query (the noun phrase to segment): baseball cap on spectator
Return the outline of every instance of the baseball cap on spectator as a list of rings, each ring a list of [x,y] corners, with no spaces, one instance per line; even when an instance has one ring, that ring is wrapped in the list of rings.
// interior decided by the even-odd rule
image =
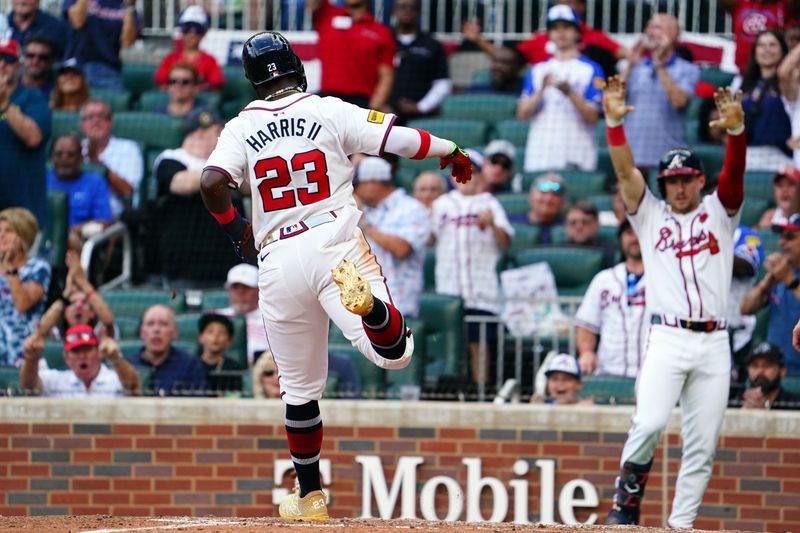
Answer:
[[[772,230],[779,233],[785,231],[800,231],[800,213],[795,213],[787,218],[785,222],[780,224],[776,224],[772,226]]]
[[[474,149],[470,148],[466,148],[465,151],[468,155],[474,169],[481,170],[484,164],[484,156],[478,151]]]
[[[58,74],[69,71],[78,73],[82,75],[84,74],[79,64],[77,59],[73,57],[66,60],[61,63],[58,69]]]
[[[752,349],[746,357],[744,361],[745,365],[749,365],[754,360],[758,358],[764,358],[776,363],[781,367],[785,367],[785,356],[780,348],[768,342],[762,342]]]
[[[184,122],[183,129],[185,135],[188,135],[199,129],[205,129],[217,124],[223,124],[222,120],[217,112],[205,109],[199,109],[189,113]]]
[[[194,5],[186,8],[181,14],[178,20],[178,25],[181,29],[183,31],[194,28],[200,30],[203,34],[209,27],[209,19],[207,13],[201,6]]]
[[[513,144],[506,140],[498,139],[490,142],[486,147],[484,151],[484,157],[490,159],[496,155],[503,155],[513,162],[516,154],[516,150]]]
[[[559,195],[564,195],[566,192],[566,186],[563,179],[560,175],[553,173],[549,173],[538,176],[531,186],[534,187],[541,192],[552,192]]]
[[[13,39],[0,39],[0,55],[8,57],[12,57],[18,60],[19,58],[19,50],[17,41]]]
[[[555,5],[548,10],[547,17],[546,26],[548,30],[557,22],[565,22],[571,24],[581,32],[580,19],[576,11],[567,5]]]
[[[64,347],[65,351],[70,351],[82,346],[98,346],[98,339],[92,327],[88,325],[75,325],[66,330]]]
[[[234,328],[233,324],[229,318],[223,315],[212,313],[203,314],[198,321],[198,332],[202,334],[210,323],[220,323],[225,327],[230,337],[234,337]]]
[[[362,159],[357,165],[356,170],[355,183],[360,183],[376,181],[383,182],[390,182],[392,179],[392,171],[391,164],[383,158],[372,156]]]
[[[233,285],[238,283],[253,288],[258,288],[258,268],[253,265],[242,263],[237,265],[236,265],[229,270],[224,288],[228,289]]]
[[[551,360],[547,370],[545,372],[545,376],[548,377],[554,373],[559,372],[571,375],[580,380],[581,378],[581,374],[577,359],[573,356],[565,353],[561,353],[554,356]]]
[[[786,178],[796,183],[800,183],[800,169],[797,168],[791,165],[786,165],[773,175],[772,182],[774,184],[781,180],[781,179]]]

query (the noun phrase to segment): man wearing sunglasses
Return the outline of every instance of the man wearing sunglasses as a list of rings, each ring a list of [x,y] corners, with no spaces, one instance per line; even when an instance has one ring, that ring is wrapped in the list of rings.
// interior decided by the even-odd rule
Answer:
[[[552,243],[551,234],[552,228],[564,224],[562,213],[566,196],[566,188],[563,178],[557,173],[547,173],[537,177],[531,185],[528,196],[529,206],[529,213],[509,215],[511,223],[534,225],[540,229],[539,244],[548,244]]]
[[[650,336],[636,390],[636,408],[631,429],[622,452],[613,505],[607,519],[607,524],[638,524],[640,508],[657,443],[676,403],[680,400],[683,442],[682,459],[667,527],[682,529],[692,527],[711,474],[718,435],[723,421],[729,393],[731,356],[726,317],[733,270],[734,237],[743,200],[746,141],[740,91],[735,97],[729,88],[718,88],[714,97],[720,117],[708,125],[727,129],[728,137],[724,164],[714,193],[701,197],[707,179],[700,159],[688,149],[671,149],[659,161],[658,186],[662,200],[649,191],[643,174],[638,170],[621,122],[632,107],[627,105],[625,83],[615,76],[609,79],[603,97],[610,154],[629,219],[639,239],[645,269],[648,277],[647,304],[652,314]]]
[[[40,91],[45,100],[49,101],[54,85],[53,69],[55,44],[53,40],[47,36],[41,35],[32,35],[25,43],[22,59],[22,72],[20,80],[20,84],[24,87]]]
[[[69,29],[66,22],[40,9],[40,0],[11,0],[12,10],[7,16],[8,26],[11,30],[11,38],[26,46],[33,36],[46,36],[54,41],[53,60],[61,60],[68,45]]]
[[[39,91],[26,88],[19,85],[18,80],[20,66],[18,43],[14,40],[0,40],[0,145],[2,152],[0,159],[0,210],[9,207],[25,207],[35,215],[40,227],[48,227],[49,221],[46,199],[45,145],[50,134],[51,113],[45,100]],[[24,176],[20,174],[20,169],[25,169]]]
[[[118,344],[111,337],[99,341],[92,327],[88,325],[77,325],[69,328],[65,334],[64,351],[64,361],[70,369],[66,370],[50,369],[39,371],[39,362],[44,352],[45,345],[43,339],[37,332],[26,339],[23,347],[25,356],[20,376],[20,382],[24,390],[31,394],[49,397],[113,397],[141,394],[139,376],[134,368],[122,355]]]
[[[390,96],[394,79],[395,41],[390,29],[377,21],[369,11],[369,0],[346,0],[343,7],[336,6],[329,0],[306,0],[307,5],[313,13],[313,27],[319,34],[318,49],[322,71],[321,96],[335,96],[360,107],[383,110]]]
[[[800,351],[796,350],[792,344],[792,328],[800,313],[800,212],[792,215],[782,224],[773,226],[773,230],[780,235],[779,243],[781,250],[766,257],[763,264],[766,274],[745,296],[741,305],[741,312],[748,315],[755,314],[761,309],[768,306],[769,314],[767,341],[780,348],[786,358],[787,376],[800,376]]]
[[[522,192],[522,184],[512,183],[512,177],[514,173],[514,162],[516,154],[516,149],[513,144],[506,140],[501,139],[497,139],[490,142],[486,147],[484,151],[484,163],[482,167],[482,183],[491,194],[495,194],[509,192]]]

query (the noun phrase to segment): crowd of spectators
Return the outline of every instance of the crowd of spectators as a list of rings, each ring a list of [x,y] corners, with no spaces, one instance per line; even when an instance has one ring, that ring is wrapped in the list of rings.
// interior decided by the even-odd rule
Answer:
[[[251,385],[256,394],[274,398],[277,376],[258,308],[258,269],[238,264],[229,243],[205,209],[199,194],[200,173],[225,121],[203,96],[220,92],[225,81],[221,67],[199,46],[210,26],[209,15],[198,5],[180,13],[172,50],[156,68],[152,82],[164,92],[164,104],[153,111],[182,121],[182,145],[149,155],[143,142],[114,136],[114,109],[102,90],[124,90],[120,52],[140,37],[141,17],[130,0],[102,0],[103,9],[91,9],[92,0],[64,0],[60,18],[43,12],[36,0],[15,0],[7,18],[11,39],[0,39],[0,144],[5,152],[0,162],[0,345],[5,365],[23,364],[23,386],[49,396],[57,387],[94,394],[136,394],[144,388],[164,394],[224,394]],[[681,45],[678,19],[666,13],[654,14],[630,49],[585,23],[585,2],[557,0],[545,15],[546,27],[519,44],[489,42],[474,21],[464,21],[463,39],[489,55],[491,67],[469,87],[453,87],[444,45],[420,29],[421,1],[395,0],[391,28],[372,17],[367,0],[307,0],[319,38],[321,93],[397,116],[400,124],[441,116],[448,97],[455,92],[517,96],[516,118],[529,129],[524,142],[498,138],[470,148],[474,174],[470,184],[451,184],[436,170],[418,171],[410,181],[400,177],[410,168],[378,157],[354,158],[354,192],[365,214],[359,226],[385,272],[395,303],[409,319],[418,316],[427,253],[435,254],[433,291],[462,298],[466,314],[484,318],[466,327],[465,372],[473,382],[492,382],[498,369],[493,366],[501,305],[498,269],[505,268],[517,230],[536,229],[535,245],[557,245],[600,251],[603,270],[585,280],[588,286],[575,320],[578,359],[549,374],[567,385],[551,393],[552,398],[577,397],[581,379],[595,374],[635,378],[646,336],[646,285],[637,238],[625,221],[617,193],[605,187],[611,210],[604,212],[570,182],[570,172],[604,172],[596,125],[602,119],[600,101],[604,77],[618,72],[627,83],[629,112],[625,124],[636,161],[647,171],[655,167],[664,149],[691,144],[689,112],[699,110],[696,136],[702,144],[724,146],[726,132],[707,127],[716,112],[711,98],[702,99],[701,69]],[[800,313],[800,224],[797,193],[800,176],[800,46],[788,38],[798,19],[794,1],[723,3],[733,16],[739,74],[732,83],[744,93],[748,138],[747,170],[771,173],[775,196],[751,227],[743,224],[738,230],[730,313],[737,396],[747,407],[778,405],[791,396],[779,387],[781,376],[800,377],[800,354],[792,346],[789,333]],[[225,280],[230,305],[198,318],[195,354],[185,351],[172,307],[156,304],[140,316],[141,350],[128,351],[110,309],[78,264],[82,244],[109,225],[146,210],[142,265],[151,286],[181,290],[214,290]],[[63,290],[50,278],[63,261],[48,262],[32,254],[36,232],[51,225],[45,202],[47,190],[65,192],[69,206],[67,272]],[[67,370],[47,369],[42,356],[45,339],[63,339]],[[78,131],[50,138],[52,112],[78,112]],[[229,357],[237,319],[246,325],[246,355],[242,361]],[[766,338],[771,347],[753,346],[756,312],[769,308]],[[342,368],[340,382],[352,383],[352,360],[331,352],[330,365]],[[510,196],[527,196],[527,211],[504,207]],[[779,250],[766,253],[761,239],[775,229]],[[619,226],[615,243],[600,235],[605,225]],[[250,200],[237,195],[233,202],[243,211]],[[347,385],[358,397],[361,385]]]

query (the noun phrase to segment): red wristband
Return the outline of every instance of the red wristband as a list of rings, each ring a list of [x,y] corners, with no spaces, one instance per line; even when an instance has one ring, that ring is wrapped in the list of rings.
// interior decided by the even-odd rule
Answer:
[[[419,160],[427,157],[430,148],[431,142],[431,136],[429,132],[423,130],[417,129],[418,133],[420,134],[421,142],[420,146],[417,152],[411,159]]]
[[[219,213],[210,212],[213,217],[222,225],[226,225],[233,221],[237,214],[237,212],[233,205],[230,205],[227,211],[223,213],[219,214]]]
[[[622,146],[628,143],[625,134],[623,126],[621,125],[606,128],[608,144],[610,146]]]

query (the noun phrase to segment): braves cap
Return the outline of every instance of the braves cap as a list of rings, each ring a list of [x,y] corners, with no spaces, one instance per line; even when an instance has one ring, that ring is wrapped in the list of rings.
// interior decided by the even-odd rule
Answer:
[[[88,325],[75,325],[66,330],[64,349],[69,351],[82,346],[98,346],[98,339],[92,327]]]
[[[18,44],[16,40],[12,39],[4,39],[0,38],[0,55],[6,55],[10,56],[19,57],[19,53]]]
[[[392,171],[391,164],[387,161],[379,157],[371,156],[363,159],[359,162],[356,168],[356,182],[359,183],[375,181],[388,182],[392,181]]]
[[[465,151],[468,155],[471,163],[474,169],[481,170],[484,164],[484,156],[478,151],[474,149],[470,148],[466,148]]]
[[[548,368],[545,373],[547,377],[556,372],[566,373],[580,380],[581,378],[581,374],[577,359],[573,356],[565,353],[561,353],[554,356],[550,361]]]
[[[190,112],[189,114],[185,119],[183,126],[184,135],[190,134],[199,129],[205,129],[217,124],[223,124],[222,120],[218,113],[214,111],[205,109],[201,109]]]
[[[548,10],[546,26],[549,30],[556,22],[565,22],[571,24],[580,30],[580,19],[576,11],[567,5],[555,5]]]
[[[800,169],[797,168],[791,165],[786,165],[777,172],[774,175],[772,179],[773,185],[779,181],[784,178],[786,178],[796,183],[800,183]]]
[[[774,362],[783,368],[785,365],[785,356],[780,348],[768,342],[762,342],[752,349],[745,359],[745,364],[748,365],[754,360],[758,358],[764,358]]]
[[[702,161],[690,150],[683,148],[669,150],[663,155],[659,162],[659,171],[658,178],[662,178],[675,175],[699,175],[705,173]]]
[[[229,270],[224,288],[229,289],[234,284],[241,284],[253,288],[258,288],[258,268],[253,265],[242,263],[237,265],[236,265]]]
[[[73,57],[66,60],[61,63],[58,69],[58,74],[60,74],[67,71],[71,71],[83,74],[83,72],[77,59]]]
[[[209,19],[207,14],[201,6],[193,5],[186,8],[181,14],[178,21],[178,25],[181,26],[189,24],[195,24],[207,30],[209,26]]]
[[[484,157],[489,158],[495,155],[503,155],[513,162],[516,154],[516,150],[513,144],[506,140],[498,139],[490,142],[486,147],[484,151]]]

